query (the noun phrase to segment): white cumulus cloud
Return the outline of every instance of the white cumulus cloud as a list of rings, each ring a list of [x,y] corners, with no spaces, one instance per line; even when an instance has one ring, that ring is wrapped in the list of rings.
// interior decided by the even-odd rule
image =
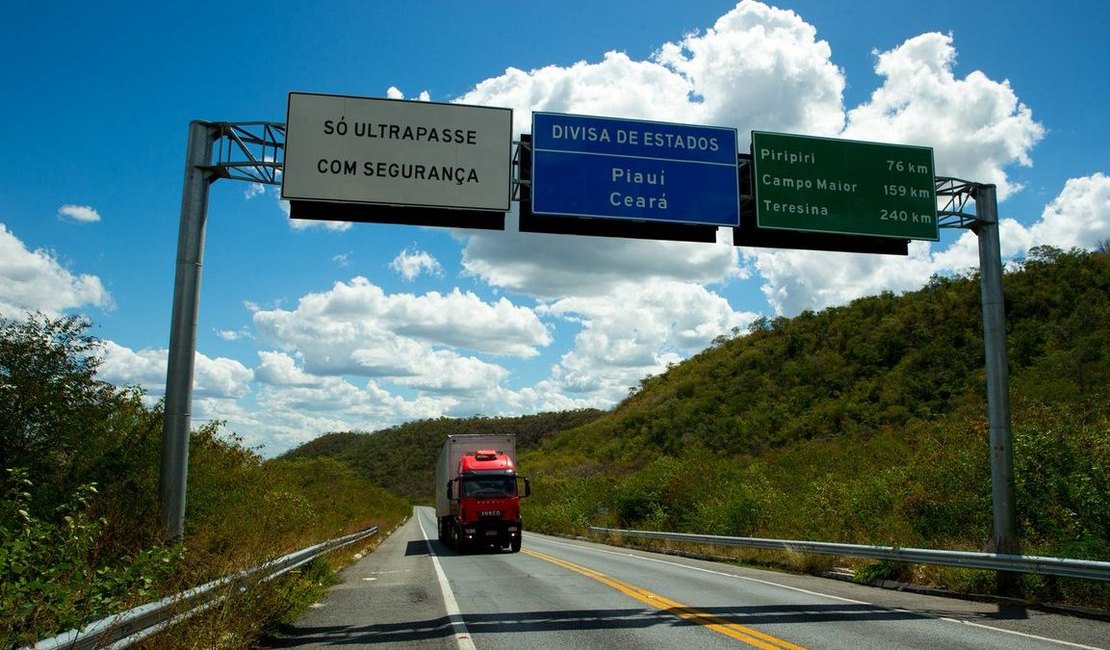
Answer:
[[[66,310],[90,306],[111,310],[114,302],[99,277],[91,274],[73,274],[60,263],[53,252],[41,249],[30,251],[4,224],[0,222],[0,312],[9,317],[14,317],[28,312],[39,311],[55,316]]]
[[[536,347],[549,345],[550,333],[531,309],[514,305],[505,298],[487,304],[474,294],[455,289],[448,293],[431,292],[421,295],[400,293],[388,294],[365,278],[357,277],[346,283],[337,281],[328,292],[310,294],[301,298],[295,310],[258,310],[253,318],[263,333],[280,344],[302,349],[302,345],[317,351],[330,350],[324,355],[304,354],[310,366],[327,358],[326,366],[343,367],[363,341],[384,344],[398,352],[418,346],[448,346],[465,348],[489,354],[529,357],[537,354]],[[334,355],[344,350],[342,362]]]
[[[1044,128],[1033,119],[1031,109],[1020,102],[1007,81],[993,81],[977,70],[959,80],[952,70],[957,54],[951,34],[927,33],[910,39],[890,51],[877,53],[876,71],[885,81],[872,95],[869,101],[850,111],[844,137],[868,140],[933,146],[937,176],[953,176],[975,182],[996,185],[1000,201],[1020,188],[1009,181],[1005,168],[1011,164],[1031,165],[1030,150],[1044,136]]]
[[[549,331],[532,309],[511,304],[505,297],[489,303],[468,292],[412,294],[388,294],[364,278],[354,278],[349,283],[337,282],[329,291],[303,296],[294,310],[273,309],[254,312],[256,330],[282,352],[263,356],[259,378],[273,385],[297,384],[312,389],[312,382],[345,376],[360,376],[395,385],[396,390],[416,390],[431,405],[448,408],[465,403],[489,403],[509,373],[501,366],[461,352],[466,349],[485,354],[531,357],[552,341]],[[435,411],[424,415],[438,415],[443,411]]]
[[[1064,249],[1076,248],[1092,249],[1110,240],[1110,177],[1101,172],[1085,177],[1069,179],[1060,194],[1045,207],[1040,220],[1031,230],[1031,243],[1052,245]]]
[[[406,280],[410,281],[415,279],[423,273],[439,276],[443,275],[443,269],[435,257],[425,251],[419,251],[414,248],[401,251],[390,264],[390,268],[396,271]]]
[[[258,196],[266,194],[266,187],[261,183],[249,183],[244,191],[244,197],[246,200],[250,200]]]
[[[243,339],[249,339],[253,336],[245,326],[237,330],[215,330],[215,332],[220,339],[227,341],[235,341]]]
[[[84,205],[67,204],[60,207],[57,214],[61,217],[84,223],[93,223],[101,221],[101,217],[97,211],[90,206]]]
[[[145,349],[136,351],[111,341],[104,341],[104,359],[99,371],[101,378],[118,385],[140,385],[152,395],[159,396],[165,394],[168,353],[167,349]],[[225,358],[211,358],[196,352],[193,387],[193,399],[239,399],[248,394],[255,373],[236,360]]]
[[[612,403],[625,395],[628,388],[645,375],[662,373],[669,364],[676,363],[707,346],[718,336],[730,333],[734,328],[745,329],[759,315],[752,312],[735,312],[725,299],[695,284],[670,281],[657,281],[646,283],[629,283],[619,288],[612,295],[562,298],[544,307],[544,312],[583,323],[573,348],[561,358],[549,381],[560,393],[587,394],[594,403]]]
[[[795,12],[745,0],[720,18],[703,34],[691,35],[679,42],[664,44],[654,59],[689,81],[691,91],[687,97],[670,97],[670,104],[685,100],[680,104],[695,123],[730,125],[745,131],[756,129],[805,133],[813,135],[837,135],[843,124],[842,94],[845,84],[843,72],[831,62],[831,49],[827,42],[816,38],[816,28],[806,22]],[[741,133],[741,141],[747,141],[747,133]]]
[[[845,83],[842,72],[830,60],[831,49],[827,43],[816,39],[816,29],[792,12],[745,0],[719,19],[705,34],[693,34],[677,42],[664,43],[650,59],[639,62],[620,52],[607,52],[599,63],[581,61],[568,67],[549,66],[530,71],[508,68],[503,75],[482,81],[457,101],[511,107],[524,118],[515,120],[518,132],[530,123],[530,111],[536,110],[612,116],[678,122],[806,132],[821,135],[836,135],[845,121],[840,99]]]
[[[261,383],[280,386],[314,387],[322,385],[328,378],[317,377],[309,374],[298,367],[294,358],[285,353],[269,351],[258,351],[260,362],[255,372],[255,379]]]

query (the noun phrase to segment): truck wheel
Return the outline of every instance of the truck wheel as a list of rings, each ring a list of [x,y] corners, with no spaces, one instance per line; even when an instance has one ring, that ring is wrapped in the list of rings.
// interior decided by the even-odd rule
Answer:
[[[461,528],[457,525],[452,525],[450,533],[451,545],[452,549],[461,554],[466,553],[468,549],[468,545],[462,533]]]
[[[522,542],[522,538],[518,537],[512,540],[510,544],[510,551],[515,554],[521,550]]]

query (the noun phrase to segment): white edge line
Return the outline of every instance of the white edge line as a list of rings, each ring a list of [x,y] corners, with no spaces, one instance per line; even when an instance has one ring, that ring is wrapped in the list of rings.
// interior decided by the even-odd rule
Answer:
[[[425,541],[429,556],[432,560],[444,600],[447,615],[451,625],[459,650],[477,650],[468,631],[455,598],[436,554],[421,522],[419,512],[416,516],[418,526]]]
[[[885,607],[873,603],[840,597],[764,580],[690,565],[626,552],[613,551],[548,539],[553,544],[615,555],[635,557],[639,559],[703,572],[777,587],[797,592],[854,604],[868,605],[874,607]],[[1045,637],[949,617],[937,617],[937,620],[970,626],[1035,640],[1088,650],[1105,650],[1104,648]],[[921,613],[901,608],[887,608],[893,611],[919,614]]]
[[[1102,648],[1035,635],[1018,631],[1010,630],[973,622],[965,620],[946,617],[941,617],[940,620],[980,628],[1012,635],[1032,640],[1057,644],[1090,650],[1103,650]]]

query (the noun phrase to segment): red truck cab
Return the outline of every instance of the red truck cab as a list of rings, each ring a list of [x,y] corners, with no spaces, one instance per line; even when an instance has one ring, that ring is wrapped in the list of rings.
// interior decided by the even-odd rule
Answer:
[[[509,547],[512,552],[520,551],[522,527],[518,478],[524,478],[524,496],[530,496],[530,484],[527,478],[518,476],[512,458],[507,454],[491,449],[480,449],[459,457],[457,469],[446,487],[451,507],[451,524],[448,530],[441,532],[448,544],[458,550],[482,547]]]

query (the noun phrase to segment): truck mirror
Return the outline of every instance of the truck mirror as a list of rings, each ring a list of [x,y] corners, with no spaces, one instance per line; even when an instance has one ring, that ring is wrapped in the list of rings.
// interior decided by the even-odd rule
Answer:
[[[523,477],[525,486],[524,497],[529,497],[531,494],[531,490],[530,481],[528,477]]]
[[[447,482],[446,487],[446,494],[448,500],[454,500],[458,497],[454,494],[453,486],[455,482],[452,480]]]

